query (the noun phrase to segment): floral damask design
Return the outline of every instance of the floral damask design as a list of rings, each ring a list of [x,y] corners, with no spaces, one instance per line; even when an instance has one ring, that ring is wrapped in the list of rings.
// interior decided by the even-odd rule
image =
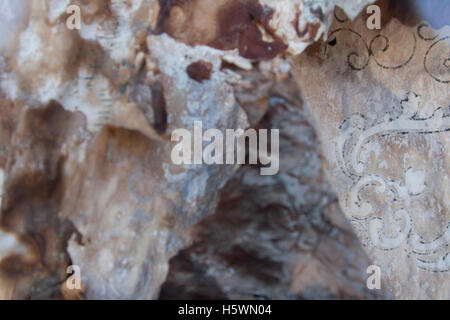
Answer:
[[[386,137],[444,134],[450,132],[450,106],[437,106],[431,116],[421,117],[419,113],[422,95],[411,90],[398,105],[395,112],[373,118],[361,113],[354,114],[344,120],[340,126],[336,144],[336,157],[339,168],[351,183],[344,205],[349,219],[364,245],[383,250],[405,250],[407,256],[415,260],[418,267],[429,272],[450,272],[450,220],[437,238],[431,241],[426,241],[424,236],[416,231],[411,203],[414,199],[427,191],[425,183],[428,171],[410,167],[401,174],[401,182],[394,181],[392,177],[385,177],[381,170],[368,169],[367,160],[362,154],[366,147],[376,139]],[[329,33],[328,40],[324,47],[324,56],[338,44],[344,42],[340,49],[347,50],[347,64],[353,72],[364,71],[372,60],[378,67],[388,70],[396,70],[406,67],[419,54],[423,55],[423,68],[430,78],[442,84],[450,84],[450,36],[440,36],[425,22],[408,32],[411,36],[404,39],[401,50],[394,54],[398,60],[392,63],[382,62],[383,55],[393,56],[389,37],[381,31],[366,40],[364,34],[357,31],[335,12],[335,19],[340,26]]]
[[[382,250],[392,250],[403,247],[408,256],[415,259],[419,268],[434,272],[450,272],[450,221],[445,229],[434,241],[426,242],[420,234],[414,232],[413,226],[414,222],[408,209],[412,198],[424,192],[425,188],[423,184],[426,175],[425,171],[410,168],[403,174],[406,182],[402,184],[378,174],[367,172],[365,160],[360,157],[363,146],[369,143],[377,137],[416,134],[432,134],[450,132],[450,107],[436,109],[432,116],[425,118],[419,118],[417,111],[420,100],[420,95],[411,91],[401,102],[400,115],[393,118],[387,113],[382,120],[371,125],[364,115],[356,114],[345,120],[339,128],[339,134],[337,144],[337,159],[342,172],[354,182],[345,202],[353,227],[362,235],[366,234],[366,243]],[[381,199],[389,199],[383,205],[365,200],[364,195],[371,192],[377,193]],[[407,184],[409,178],[415,183]]]

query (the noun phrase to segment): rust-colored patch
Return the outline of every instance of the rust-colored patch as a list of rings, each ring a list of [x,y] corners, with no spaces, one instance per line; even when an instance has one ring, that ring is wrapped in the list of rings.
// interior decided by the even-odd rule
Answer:
[[[202,82],[211,78],[211,76],[213,68],[212,64],[205,61],[200,60],[189,65],[186,70],[189,77],[199,82]]]
[[[274,12],[269,8],[261,6],[257,0],[239,1],[233,2],[227,7],[220,12],[218,17],[219,29],[215,39],[209,44],[213,47],[224,50],[238,48],[241,56],[250,59],[257,59],[268,60],[273,58],[284,51],[287,47],[275,34],[273,30],[269,27],[269,22]],[[262,33],[258,27],[259,24],[273,39],[272,43],[263,41],[263,37]]]
[[[184,0],[170,0],[166,1],[160,0],[161,7],[158,19],[157,33],[166,32],[174,38],[192,45],[207,45],[222,50],[238,49],[240,55],[246,58],[268,60],[285,51],[287,47],[280,38],[276,36],[269,23],[274,11],[268,7],[264,7],[256,0],[218,0],[208,7],[201,1],[195,0],[188,1]],[[273,41],[263,41],[263,31],[273,39]],[[203,12],[202,17],[196,16],[196,12]],[[200,18],[204,23],[200,24],[195,21]]]

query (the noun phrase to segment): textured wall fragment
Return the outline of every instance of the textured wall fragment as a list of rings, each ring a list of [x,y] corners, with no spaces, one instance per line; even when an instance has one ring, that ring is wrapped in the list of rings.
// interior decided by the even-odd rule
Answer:
[[[255,128],[280,128],[280,173],[275,176],[260,176],[257,167],[245,166],[239,169],[222,191],[217,211],[194,228],[194,243],[171,260],[168,277],[162,288],[161,299],[189,298],[270,299],[351,299],[366,299],[384,297],[385,291],[374,293],[365,288],[367,266],[371,264],[341,211],[335,195],[324,176],[315,134],[302,105],[298,90],[293,78],[286,74],[284,80],[276,81],[273,73],[262,76],[260,72],[241,72],[244,79],[264,89],[256,93],[253,87],[237,89],[237,96],[245,110],[264,110],[262,117],[253,117]]]
[[[354,227],[369,254],[382,269],[395,298],[449,298],[449,190],[448,145],[450,128],[448,55],[450,46],[448,26],[435,31],[425,21],[407,26],[394,16],[385,21],[382,30],[367,30],[363,15],[355,21],[336,20],[330,29],[327,41],[311,47],[294,62],[295,74],[315,123],[326,161],[328,176],[338,195],[342,209]]]
[[[427,25],[404,26],[410,15],[383,18],[383,33],[365,31],[363,19],[350,23],[370,0],[309,1],[305,0],[201,0],[183,1],[129,0],[50,0],[25,2],[8,8],[11,36],[0,39],[0,124],[0,298],[159,298],[176,294],[233,298],[307,298],[448,297],[448,187],[446,146],[448,125],[447,67],[448,41],[445,29],[437,37]],[[195,120],[202,120],[204,128],[279,128],[283,131],[280,175],[273,177],[259,177],[257,167],[174,165],[169,157],[173,146],[168,137],[175,128],[192,129]],[[365,268],[374,262],[382,266],[388,291],[377,295],[365,289]],[[81,266],[83,289],[72,296],[64,288],[69,264]],[[65,9],[69,3],[79,5],[83,13],[81,30],[67,30]],[[349,218],[367,251],[368,258],[342,216]],[[290,65],[294,66],[299,86],[293,81]],[[321,141],[324,161],[316,146]],[[213,289],[201,289],[202,282]],[[295,57],[312,44],[300,58]]]

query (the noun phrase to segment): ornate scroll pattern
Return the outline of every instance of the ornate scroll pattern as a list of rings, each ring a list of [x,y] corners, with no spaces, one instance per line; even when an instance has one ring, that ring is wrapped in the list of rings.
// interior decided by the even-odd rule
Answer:
[[[406,57],[402,63],[391,65],[382,64],[379,60],[379,56],[387,53],[390,47],[390,38],[383,34],[377,34],[367,43],[361,34],[352,29],[343,27],[330,32],[328,41],[325,47],[325,56],[329,49],[338,43],[337,37],[339,33],[349,32],[355,35],[360,48],[356,48],[347,55],[347,63],[352,70],[361,71],[368,67],[371,57],[380,68],[395,70],[402,68],[409,64],[416,54],[417,50],[417,35],[422,41],[431,42],[423,58],[423,65],[426,72],[436,81],[447,84],[450,83],[450,36],[446,36],[438,39],[438,35],[431,29],[427,23],[422,23],[417,28],[416,33],[411,33],[412,37],[410,54]],[[344,23],[347,21],[337,17],[335,12],[335,19],[340,23]],[[382,44],[380,49],[375,50],[375,46],[378,42]]]
[[[417,42],[416,34],[411,33],[412,38],[411,52],[400,64],[390,65],[386,65],[380,62],[378,56],[388,51],[390,47],[390,41],[387,36],[380,34],[373,37],[368,45],[361,34],[349,28],[338,28],[329,34],[330,41],[327,42],[327,46],[325,48],[325,54],[327,51],[329,46],[334,46],[338,43],[337,34],[345,32],[349,32],[355,35],[362,46],[360,44],[360,50],[350,52],[347,56],[347,60],[348,64],[352,70],[359,71],[363,70],[369,65],[371,57],[379,67],[386,69],[393,69],[393,70],[401,68],[407,65],[413,58],[416,52]],[[382,47],[376,51],[374,45],[380,42],[382,43]],[[364,50],[361,53],[361,46]]]
[[[411,91],[400,103],[400,113],[396,118],[387,113],[381,121],[371,122],[363,114],[356,114],[345,120],[339,128],[339,133],[337,143],[337,158],[340,169],[353,182],[345,203],[350,220],[357,232],[368,236],[362,241],[382,250],[391,250],[403,248],[409,257],[415,259],[419,268],[433,272],[450,272],[450,221],[440,236],[434,240],[428,242],[419,234],[414,231],[414,222],[408,209],[413,198],[423,193],[426,188],[418,183],[414,183],[414,191],[406,183],[408,176],[414,176],[416,181],[424,181],[426,172],[410,168],[404,173],[405,179],[403,184],[374,173],[367,173],[366,164],[361,152],[364,146],[379,137],[415,134],[432,134],[450,132],[450,107],[436,109],[432,116],[425,118],[420,118],[417,113],[421,95]]]
[[[340,132],[338,140],[338,150],[340,150],[337,157],[339,164],[343,171],[348,177],[352,178],[361,176],[364,170],[364,164],[359,157],[361,149],[367,143],[374,137],[382,135],[396,135],[414,133],[429,134],[450,131],[450,114],[449,107],[445,110],[441,108],[436,109],[430,118],[419,118],[417,114],[419,101],[420,96],[415,93],[409,93],[407,97],[401,101],[401,113],[397,118],[393,118],[387,113],[383,120],[375,124],[370,125],[365,117],[360,114],[356,114],[343,122],[339,128]],[[345,161],[345,154],[349,155],[349,161]]]

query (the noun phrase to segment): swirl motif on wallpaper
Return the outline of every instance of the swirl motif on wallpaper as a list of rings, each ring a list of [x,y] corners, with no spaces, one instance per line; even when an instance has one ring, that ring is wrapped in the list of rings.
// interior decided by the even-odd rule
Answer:
[[[369,144],[382,137],[444,134],[450,132],[450,106],[437,106],[431,116],[425,118],[419,117],[419,108],[421,97],[419,93],[410,91],[401,102],[395,116],[389,112],[377,119],[361,114],[354,114],[345,119],[340,126],[336,143],[336,155],[338,166],[345,176],[350,180],[351,186],[345,201],[346,212],[351,223],[364,245],[370,246],[381,250],[404,250],[407,256],[415,261],[418,268],[431,272],[450,272],[450,221],[448,221],[436,238],[432,239],[421,234],[419,226],[414,223],[416,212],[411,204],[418,196],[427,197],[426,179],[428,169],[409,168],[400,173],[398,181],[368,169],[367,160],[363,150],[370,150]],[[392,48],[390,37],[379,32],[367,39],[360,33],[349,27],[348,19],[341,18],[335,11],[336,22],[343,25],[329,33],[328,40],[324,47],[324,56],[339,44],[346,54],[347,65],[353,71],[363,71],[371,62],[382,69],[394,71],[404,68],[414,61],[422,61],[425,79],[429,76],[430,82],[436,81],[442,84],[450,84],[450,37],[439,35],[425,22],[418,25],[413,32],[395,35],[402,38],[402,47],[395,51],[395,62],[390,63],[382,58],[387,54],[391,54],[397,48]]]
[[[409,55],[405,57],[403,62],[392,65],[385,65],[379,61],[379,56],[386,53],[390,48],[390,42],[389,37],[381,33],[376,35],[371,38],[368,44],[361,34],[350,28],[343,27],[336,29],[329,34],[328,38],[330,39],[325,46],[325,55],[329,48],[337,44],[339,33],[347,32],[353,34],[356,38],[355,47],[347,56],[347,63],[352,70],[361,71],[367,67],[372,58],[379,67],[393,70],[402,68],[409,64],[416,54],[417,50],[417,35],[422,41],[431,42],[423,58],[423,65],[426,72],[436,81],[447,84],[450,83],[450,36],[446,36],[438,39],[438,36],[427,23],[424,22],[417,26],[416,34],[411,32],[411,47]],[[335,17],[338,22],[343,23],[347,21],[336,17],[336,12]],[[381,44],[381,49],[375,50],[375,44]]]
[[[353,183],[345,203],[352,224],[360,235],[367,235],[365,242],[381,250],[392,250],[403,247],[408,256],[415,259],[419,268],[433,272],[450,272],[449,250],[450,240],[450,221],[444,231],[435,240],[428,242],[419,234],[414,232],[414,223],[408,208],[412,198],[421,194],[425,191],[425,186],[415,185],[412,191],[406,182],[402,184],[374,173],[367,173],[365,160],[360,157],[363,147],[378,137],[415,134],[432,134],[450,132],[450,107],[436,109],[432,116],[425,118],[419,118],[417,111],[421,95],[411,91],[401,102],[400,109],[400,115],[394,118],[388,114],[380,121],[370,124],[364,115],[356,114],[343,121],[340,127],[337,142],[337,158],[340,169]],[[406,181],[408,177],[414,177],[416,182],[425,180],[426,172],[413,168],[409,168],[403,175]],[[377,199],[384,199],[384,203],[372,203],[364,197],[371,192],[377,194]]]

